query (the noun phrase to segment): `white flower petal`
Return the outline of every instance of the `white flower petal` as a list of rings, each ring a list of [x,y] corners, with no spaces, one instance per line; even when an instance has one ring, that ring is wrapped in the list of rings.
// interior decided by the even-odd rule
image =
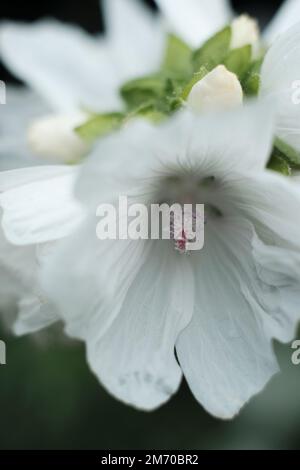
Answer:
[[[7,241],[2,230],[0,230],[0,257],[1,275],[3,279],[9,279],[10,291],[14,293],[14,300],[18,299],[20,295],[23,295],[27,288],[29,288],[34,282],[35,252],[34,247],[15,247]],[[3,300],[1,295],[1,305]],[[1,210],[0,215],[1,217]]]
[[[229,172],[234,172],[264,169],[270,155],[273,141],[274,119],[274,109],[271,102],[261,100],[227,112],[211,113],[197,117],[188,115],[176,116],[173,123],[171,121],[159,129],[161,135],[158,141],[163,141],[165,147],[169,146],[169,152],[173,157],[173,164],[184,161],[184,154],[189,165],[193,164],[202,170],[216,172],[227,176]],[[172,163],[171,157],[167,163]],[[159,157],[163,159],[164,154]]]
[[[32,119],[49,112],[48,108],[36,94],[24,88],[17,88],[10,86],[6,88],[6,104],[0,115],[0,171],[38,164],[28,147],[27,142],[26,130]]]
[[[167,400],[178,388],[182,376],[174,355],[174,346],[178,333],[189,323],[193,310],[193,276],[188,259],[183,259],[174,249],[170,242],[161,242],[121,240],[99,241],[95,236],[95,222],[92,218],[89,224],[85,224],[81,231],[65,240],[52,258],[45,266],[42,277],[42,285],[47,293],[59,308],[66,326],[67,334],[86,341],[89,364],[99,379],[110,392],[123,401],[143,409],[153,409]]]
[[[283,4],[271,22],[266,29],[264,34],[266,41],[271,45],[277,37],[281,34],[287,31],[293,25],[300,21],[300,5],[299,0],[284,0]]]
[[[175,32],[193,47],[199,47],[201,43],[227,24],[231,20],[232,12],[228,0],[155,0]]]
[[[202,139],[210,150],[210,158],[215,158],[222,172],[235,171],[260,170],[264,168],[269,158],[272,146],[274,125],[274,110],[271,103],[263,102],[257,102],[217,116],[212,115],[206,119],[199,123],[198,141],[200,147]]]
[[[6,236],[11,243],[22,245],[41,243],[57,239],[67,235],[77,226],[84,216],[83,209],[73,197],[73,188],[77,173],[77,168],[62,168],[60,173],[57,167],[43,167],[31,169],[17,170],[0,173],[0,204],[4,211],[2,222],[2,226]]]
[[[251,261],[251,232],[248,225],[241,220],[228,219],[212,227],[206,233],[206,243],[197,260],[198,266],[196,273],[195,289],[197,293],[195,310],[191,324],[181,334],[176,346],[179,361],[192,391],[199,402],[212,414],[223,419],[232,418],[251,397],[262,389],[273,374],[278,370],[270,339],[265,332],[261,312],[253,310],[253,306],[243,294],[243,289],[249,285],[249,275],[247,263]]]
[[[261,299],[261,303],[269,314],[268,322],[265,316],[266,330],[271,336],[283,341],[288,341],[293,338],[300,315],[300,221],[298,216],[300,201],[300,192],[298,184],[274,172],[265,172],[261,174],[240,176],[230,182],[230,188],[224,186],[224,196],[234,212],[238,213],[253,223],[260,238],[253,236],[253,255],[255,262],[256,276],[257,273],[266,286]]]
[[[9,316],[7,319],[8,324],[12,326],[16,334],[20,335],[35,332],[57,321],[58,317],[55,309],[45,298],[44,300],[37,280],[38,262],[38,258],[36,248],[32,246],[26,247],[18,247],[11,244],[6,240],[2,231],[0,231],[0,264],[1,268],[0,275],[1,279],[0,296],[0,306],[3,313],[8,312]],[[15,319],[17,313],[17,318],[14,325],[12,325]]]
[[[69,335],[84,340],[95,334],[99,337],[108,329],[118,314],[123,301],[131,284],[145,260],[147,253],[144,241],[140,243],[129,240],[110,240],[100,241],[96,236],[96,226],[98,221],[95,216],[87,220],[79,230],[65,240],[60,242],[43,264],[41,276],[42,287],[59,308],[63,319],[66,324],[66,330]],[[81,282],[84,276],[85,282]]]
[[[110,51],[110,56],[114,62],[117,71],[121,82],[156,71],[159,67],[161,62],[165,38],[159,21],[151,12],[151,11],[138,0],[106,0],[103,2],[107,31],[107,40]]]
[[[272,243],[295,248],[293,249],[300,250],[300,222],[299,218],[300,196],[300,188],[297,183],[275,172],[270,171],[266,171],[259,174],[249,174],[244,177],[240,175],[236,178],[231,180],[226,189],[224,185],[224,196],[234,212],[242,215],[253,222],[260,237],[267,243]]]
[[[50,166],[37,166],[25,168],[20,168],[15,170],[5,171],[0,172],[0,194],[23,185],[29,184],[33,182],[46,180],[50,178],[54,178],[58,176],[66,175],[70,173],[70,167],[61,165],[52,165]]]
[[[81,174],[78,180],[77,191],[78,198],[86,204],[90,204],[96,207],[102,202],[113,200],[120,194],[143,188],[147,182],[151,182],[151,178],[157,177],[157,171],[164,171],[180,164],[192,165],[201,168],[202,174],[225,174],[235,171],[262,170],[268,161],[273,143],[274,113],[273,107],[264,102],[244,106],[230,112],[197,116],[187,111],[179,112],[165,123],[159,126],[153,126],[140,120],[129,124],[118,133],[101,140],[92,155],[83,165]]]
[[[231,49],[240,48],[247,45],[251,45],[254,49],[254,53],[257,48],[259,40],[260,34],[259,29],[258,22],[254,19],[245,14],[243,14],[233,20],[232,25],[231,23],[232,28]]]
[[[140,185],[139,179],[146,175],[150,167],[157,160],[154,150],[146,145],[150,142],[160,148],[160,143],[155,127],[142,120],[137,120],[130,123],[118,132],[101,139],[90,156],[83,164],[76,190],[78,198],[85,203],[97,207],[101,202],[114,201],[122,192]]]
[[[210,72],[201,80],[194,85],[189,95],[187,102],[189,107],[196,112],[201,112],[230,109],[240,105],[243,103],[243,91],[237,76],[233,73],[227,70],[225,66],[219,65]]]
[[[28,143],[33,152],[36,156],[50,160],[57,163],[76,163],[86,155],[89,149],[89,145],[80,138],[75,132],[75,128],[87,121],[88,117],[85,113],[77,112],[79,113],[65,114],[59,115],[55,114],[47,115],[39,118],[32,122],[28,129]]]
[[[36,296],[27,294],[22,297],[18,304],[19,310],[17,319],[13,326],[13,330],[16,335],[20,336],[39,331],[51,325],[59,320],[58,314],[53,306],[48,302]]]
[[[119,106],[120,102],[115,92],[118,85],[108,52],[102,44],[100,39],[97,41],[90,37],[78,28],[54,21],[46,20],[29,25],[5,22],[0,26],[0,54],[6,65],[20,78],[40,93],[56,109],[68,112],[84,106],[93,110],[101,110],[112,109]]]
[[[300,252],[282,247],[266,245],[256,236],[252,241],[254,259],[256,267],[256,271],[260,278],[264,283],[264,287],[260,301],[268,313],[264,318],[266,332],[271,338],[275,338],[283,342],[289,342],[295,337],[300,317]]]
[[[297,25],[290,29],[278,39],[268,51],[264,60],[261,73],[261,88],[260,92],[261,96],[270,96],[273,101],[277,103],[278,110],[277,127],[277,136],[285,142],[300,152],[300,104],[299,95],[300,79],[299,72],[300,50],[299,44],[300,38],[300,22]]]
[[[97,338],[97,334],[87,344],[88,359],[92,369],[103,384],[112,394],[121,400],[140,409],[151,410],[156,408],[167,401],[178,389],[181,379],[181,371],[175,358],[174,347],[178,335],[189,323],[193,310],[194,299],[193,288],[193,275],[188,260],[183,260],[180,255],[176,256],[163,247],[160,240],[157,245],[152,249],[146,262],[139,272],[129,290],[118,317],[103,337]]]

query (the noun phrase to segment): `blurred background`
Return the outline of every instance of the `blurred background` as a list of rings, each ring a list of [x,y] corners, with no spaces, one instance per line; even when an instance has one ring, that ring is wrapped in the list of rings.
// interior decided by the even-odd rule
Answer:
[[[15,1],[2,0],[0,15],[0,19],[10,19],[24,21],[33,21],[46,16],[52,16],[63,21],[79,24],[85,29],[91,33],[99,33],[99,29],[103,30],[104,26],[99,5],[100,0],[86,0],[83,2],[75,2],[72,0],[45,0],[42,2],[37,2],[33,0],[28,0],[25,2],[13,0]],[[268,2],[264,2],[257,0],[232,0],[232,4],[238,13],[248,12],[259,19],[261,26],[264,26],[283,2],[283,0],[268,0]],[[13,78],[1,64],[0,59],[0,77],[4,80],[13,80]],[[140,0],[149,5],[155,9],[154,0]]]
[[[211,449],[300,449],[300,366],[292,365],[291,358],[292,350],[290,346],[274,345],[283,372],[273,379],[264,392],[250,402],[236,419],[230,422],[223,422],[208,415],[194,399],[184,382],[179,392],[170,402],[159,410],[150,414],[136,411],[118,402],[104,391],[88,369],[83,345],[73,342],[67,342],[57,330],[52,330],[34,337],[19,339],[10,336],[6,328],[0,325],[0,339],[7,342],[7,366],[0,366],[0,449]],[[6,1],[1,4],[0,19],[32,21],[45,16],[53,16],[61,20],[78,24],[93,34],[104,28],[97,0],[78,2],[71,0],[46,0],[39,2],[26,0],[26,2]],[[269,20],[282,2],[278,0],[261,1],[257,0],[237,0],[232,2],[237,12],[247,12],[259,18],[262,27]],[[11,82],[17,82],[0,64],[0,79]],[[147,1],[150,5],[154,8],[153,2]]]

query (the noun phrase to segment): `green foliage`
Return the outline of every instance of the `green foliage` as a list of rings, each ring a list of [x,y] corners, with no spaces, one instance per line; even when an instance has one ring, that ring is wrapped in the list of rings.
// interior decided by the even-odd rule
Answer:
[[[171,78],[162,73],[155,76],[145,77],[135,80],[124,85],[121,90],[121,94],[127,105],[128,109],[129,115],[135,114],[141,109],[151,107],[155,111],[167,115],[171,113],[181,105],[180,99],[179,98],[182,91],[182,85],[185,81],[181,78]]]
[[[262,57],[261,59],[253,61],[246,72],[243,80],[242,81],[242,86],[245,94],[250,97],[257,96],[259,91],[260,83],[260,72],[263,60]]]
[[[197,71],[203,66],[209,71],[210,71],[216,66],[223,63],[225,59],[229,52],[232,32],[230,26],[227,26],[205,42],[203,46],[194,52],[193,56],[194,70]]]
[[[275,147],[282,157],[283,158],[287,161],[289,165],[294,166],[299,166],[300,164],[300,152],[295,149],[294,149],[288,144],[282,140],[278,138],[276,138],[275,143]]]
[[[181,94],[181,99],[186,101],[194,85],[204,78],[207,75],[208,71],[204,66],[200,68],[199,72],[195,73],[194,74],[191,79],[185,86]]]
[[[166,75],[170,76],[174,76],[185,77],[191,75],[193,71],[192,68],[192,51],[190,47],[175,35],[169,35],[168,37],[166,51],[164,59],[162,66],[162,71],[164,71]]]
[[[236,74],[241,82],[250,66],[252,53],[252,48],[250,45],[246,45],[246,46],[239,48],[231,50],[228,54],[224,61],[224,64],[228,70]]]
[[[98,138],[103,137],[112,132],[118,129],[122,124],[124,117],[122,113],[113,112],[115,113],[110,113],[95,115],[90,118],[87,122],[80,126],[75,129],[78,135],[84,140],[90,142]]]
[[[138,107],[146,102],[152,101],[160,99],[163,95],[165,88],[165,77],[161,74],[156,74],[158,75],[153,75],[139,78],[128,82],[123,85],[120,90],[120,93],[128,108],[128,109],[132,110]]]
[[[86,141],[91,141],[104,136],[120,128],[124,122],[137,117],[147,119],[154,123],[161,122],[181,107],[187,99],[192,88],[197,82],[201,80],[216,66],[223,64],[232,72],[236,74],[242,83],[245,93],[249,95],[257,94],[259,83],[259,73],[262,61],[251,62],[252,48],[250,44],[230,51],[230,45],[232,32],[231,27],[227,26],[204,43],[202,47],[193,52],[188,45],[174,35],[168,35],[165,54],[160,70],[156,73],[125,82],[120,89],[120,94],[126,106],[125,113],[117,112],[93,115],[87,122],[76,129],[79,136]]]
[[[180,107],[182,103],[181,94],[184,87],[189,81],[193,75],[192,50],[180,39],[174,35],[169,35],[167,41],[166,50],[161,69],[158,73],[133,80],[126,83],[121,87],[120,92],[122,98],[125,102],[130,115],[141,115],[160,120],[163,115],[167,115],[173,112]],[[150,114],[145,112],[146,109],[151,110]]]
[[[280,153],[275,150],[274,151],[270,160],[268,164],[267,168],[282,174],[286,176],[290,176],[291,174],[291,169],[289,165],[286,160],[282,157]]]
[[[158,123],[165,119],[167,115],[157,109],[156,108],[154,104],[150,101],[150,102],[142,104],[142,105],[138,107],[127,115],[126,117],[126,121],[130,120],[137,117],[145,118],[146,119],[153,123]]]

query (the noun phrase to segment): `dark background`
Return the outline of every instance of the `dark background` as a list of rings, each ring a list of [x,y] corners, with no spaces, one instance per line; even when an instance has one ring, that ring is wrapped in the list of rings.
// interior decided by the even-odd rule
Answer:
[[[0,11],[0,19],[9,19],[23,21],[33,21],[46,16],[53,16],[60,20],[78,24],[91,33],[97,33],[105,28],[99,8],[99,1],[101,5],[101,0],[45,0],[38,2],[33,0],[19,1],[14,1],[2,0]],[[246,12],[260,19],[261,26],[265,25],[282,2],[284,0],[270,0],[266,1],[258,0],[232,0],[232,4],[236,11],[240,13]],[[0,76],[3,81],[15,81],[13,77],[5,70],[0,61]],[[155,9],[154,0],[141,0],[148,4]]]
[[[230,422],[217,420],[208,415],[194,399],[185,384],[169,403],[153,413],[138,412],[118,402],[105,391],[90,372],[86,363],[83,345],[62,340],[57,331],[45,333],[36,337],[17,339],[11,337],[2,327],[0,337],[7,342],[7,365],[0,368],[0,449],[214,449],[300,449],[300,368],[291,364],[291,345],[283,346],[276,345],[276,352],[283,372],[272,380],[265,392],[254,398],[236,419]],[[103,26],[97,0],[55,0],[10,2],[1,0],[1,19],[8,19],[32,21],[45,16],[54,16],[61,20],[79,24],[91,33],[97,33]],[[259,19],[262,26],[268,21],[281,2],[280,0],[235,0],[233,4],[237,12],[248,12]],[[1,79],[8,80],[9,74],[2,67],[0,74]]]

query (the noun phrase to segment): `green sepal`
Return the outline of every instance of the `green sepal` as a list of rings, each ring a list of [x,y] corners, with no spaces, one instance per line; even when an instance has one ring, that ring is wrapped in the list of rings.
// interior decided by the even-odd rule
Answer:
[[[75,129],[76,133],[84,140],[90,142],[95,140],[95,139],[103,137],[116,130],[120,128],[122,124],[124,118],[124,114],[116,112],[112,112],[114,113],[110,113],[95,115],[86,122]]]
[[[186,77],[191,75],[193,71],[192,68],[192,49],[188,45],[175,35],[171,34],[168,37],[166,50],[164,60],[162,66],[162,71],[164,71],[166,75],[171,76],[175,76]]]
[[[281,153],[282,157],[283,158],[292,166],[299,166],[300,164],[300,152],[293,148],[288,144],[279,138],[276,138],[275,143],[275,148]]]
[[[171,114],[182,106],[183,102],[181,97],[182,91],[186,81],[170,79],[170,78],[166,80],[165,93],[164,99],[158,105],[158,109],[167,114]]]
[[[199,71],[194,74],[192,78],[183,89],[183,90],[180,97],[182,100],[186,101],[194,85],[204,78],[208,73],[208,71],[205,66],[201,67]]]
[[[286,176],[290,176],[291,174],[291,168],[286,160],[282,158],[282,157],[278,152],[277,154],[276,149],[273,153],[271,158],[267,166],[268,169],[275,171]]]
[[[215,67],[220,64],[222,64],[229,52],[232,33],[231,27],[227,26],[205,42],[203,46],[194,52],[193,57],[194,70],[197,71],[203,66],[209,71],[210,71]]]
[[[156,124],[161,122],[168,117],[167,116],[166,114],[158,110],[153,102],[147,102],[149,103],[145,103],[134,110],[131,111],[126,117],[125,122],[137,117],[140,117],[148,120],[151,122]]]
[[[147,102],[158,99],[162,96],[165,88],[165,78],[161,73],[156,75],[148,76],[136,79],[128,82],[123,85],[120,90],[120,94],[127,105],[129,109],[134,109]]]
[[[246,46],[239,48],[234,49],[230,51],[224,61],[224,64],[228,70],[236,74],[241,81],[249,68],[251,62],[252,50],[252,45],[246,45]]]
[[[260,73],[263,60],[263,58],[262,58],[252,62],[246,72],[242,81],[242,85],[245,95],[253,97],[258,95],[260,86]]]

